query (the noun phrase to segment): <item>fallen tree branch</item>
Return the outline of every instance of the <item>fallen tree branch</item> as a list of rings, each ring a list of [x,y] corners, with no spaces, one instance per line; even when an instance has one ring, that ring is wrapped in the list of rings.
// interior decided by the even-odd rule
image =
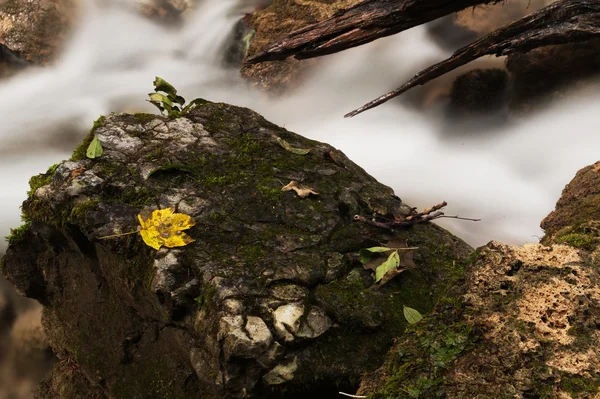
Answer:
[[[383,95],[376,99],[345,115],[345,117],[351,117],[382,104],[416,86],[424,84],[469,62],[486,55],[492,55],[501,56],[516,52],[526,52],[535,48],[549,45],[583,41],[589,40],[600,36],[600,3],[596,0],[561,0],[530,15],[515,21],[458,50],[449,58],[418,73],[410,80],[395,90]]]
[[[251,64],[267,61],[282,60],[288,57],[293,56],[298,59],[312,58],[334,53],[371,42],[379,38],[395,34],[411,28],[478,4],[496,3],[501,0],[366,0],[346,10],[341,10],[328,19],[305,27],[290,33],[287,37],[268,44],[256,55],[247,59],[244,63]]]

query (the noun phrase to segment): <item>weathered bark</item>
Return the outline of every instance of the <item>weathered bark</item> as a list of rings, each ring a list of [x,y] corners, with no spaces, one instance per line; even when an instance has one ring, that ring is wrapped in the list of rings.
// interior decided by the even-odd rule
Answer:
[[[516,21],[456,51],[451,57],[420,72],[407,82],[397,89],[385,94],[344,116],[351,117],[382,104],[418,85],[422,85],[469,62],[486,55],[502,56],[517,52],[525,52],[542,46],[584,41],[600,36],[600,3],[594,0],[562,0]]]
[[[282,60],[293,55],[297,59],[311,58],[330,54],[368,43],[382,37],[392,35],[466,8],[480,4],[495,3],[499,0],[366,0],[349,9],[338,12],[331,18],[295,31],[279,41],[274,42],[264,47],[262,52],[246,60],[250,64],[266,61]]]

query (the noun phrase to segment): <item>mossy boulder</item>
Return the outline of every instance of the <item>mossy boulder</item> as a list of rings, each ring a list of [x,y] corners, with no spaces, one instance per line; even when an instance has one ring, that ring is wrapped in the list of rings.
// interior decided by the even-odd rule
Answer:
[[[274,0],[271,5],[254,13],[251,23],[255,33],[247,53],[247,58],[259,53],[263,46],[273,41],[283,38],[291,32],[309,25],[329,18],[337,11],[348,8],[360,2],[360,0]],[[303,76],[319,61],[313,59],[300,61],[292,58],[281,61],[266,62],[242,67],[241,75],[255,85],[264,90],[279,93],[298,86],[302,81]]]
[[[579,170],[574,178],[564,189],[560,198],[557,202],[555,208],[541,223],[541,227],[545,232],[542,244],[561,243],[587,250],[593,250],[600,242],[600,161],[596,163]]]
[[[409,399],[414,398],[480,399],[489,398],[595,398],[600,390],[600,337],[598,333],[598,321],[600,317],[600,278],[598,257],[565,245],[544,246],[539,244],[529,244],[517,247],[492,242],[476,251],[462,276],[454,280],[445,298],[440,301],[435,311],[418,324],[409,328],[389,353],[385,364],[378,371],[363,378],[359,394],[369,394],[369,398]]]
[[[146,114],[117,114],[100,118],[73,157],[31,180],[32,189],[22,208],[27,223],[11,240],[1,270],[20,292],[44,304],[43,325],[55,352],[84,377],[75,383],[88,383],[114,398],[189,398],[280,397],[298,391],[332,392],[338,386],[352,386],[363,372],[376,369],[395,338],[408,325],[402,314],[403,304],[428,313],[471,250],[468,245],[434,224],[421,224],[395,233],[353,220],[355,216],[401,218],[416,212],[335,148],[300,136],[272,124],[251,110],[205,101],[184,117],[172,119]],[[147,246],[137,232],[139,215],[168,207],[191,216],[196,225],[187,232],[196,242],[177,248],[156,250]],[[377,290],[371,272],[363,268],[357,252],[362,248],[384,244],[392,240],[405,240],[414,250],[416,268],[405,272]],[[96,159],[85,158],[85,149],[95,135],[103,145],[104,153]],[[281,189],[294,180],[318,193],[302,198],[294,192]],[[47,383],[48,391],[67,379],[54,376]],[[290,151],[290,147],[311,150],[303,155]],[[101,237],[130,232],[134,234],[105,238]]]

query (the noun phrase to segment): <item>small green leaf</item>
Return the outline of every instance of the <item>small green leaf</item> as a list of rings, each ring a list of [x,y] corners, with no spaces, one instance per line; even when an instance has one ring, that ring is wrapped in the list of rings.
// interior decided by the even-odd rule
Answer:
[[[367,264],[371,259],[372,259],[373,255],[371,252],[366,249],[360,249],[359,254],[360,260],[363,265]]]
[[[94,135],[94,138],[89,145],[86,152],[86,156],[91,159],[96,158],[101,156],[103,152],[103,149],[97,135]]]
[[[389,250],[393,250],[396,248],[380,247],[369,247],[371,248],[366,248],[365,250],[373,253],[384,252],[391,251]]]
[[[176,96],[177,94],[177,90],[169,83],[165,80],[159,77],[155,77],[155,79],[153,83],[155,87],[155,91],[162,91],[168,94],[169,95]]]
[[[389,271],[397,268],[400,264],[400,258],[398,253],[399,252],[395,251],[389,255],[388,259],[379,266],[376,270],[376,278],[375,282],[379,282],[385,275]]]
[[[364,248],[359,251],[360,260],[362,264],[366,264],[372,259],[374,255],[372,254],[379,252],[386,252],[394,249],[390,248],[382,247],[372,247],[370,248]]]
[[[423,317],[420,312],[415,309],[405,306],[403,306],[403,310],[404,316],[410,325],[411,324],[415,324],[422,320],[424,318]]]
[[[174,103],[178,104],[183,107],[185,103],[185,99],[181,96],[176,95],[176,96],[169,95],[169,99]]]
[[[193,100],[183,108],[182,112],[185,113],[189,112],[190,111],[194,108],[199,105],[202,105],[207,103],[207,100],[201,98],[197,98]]]
[[[162,94],[158,93],[149,93],[150,101],[151,102],[157,104],[163,103],[169,105],[169,106],[173,106],[173,102],[166,96]]]
[[[304,149],[292,147],[288,142],[277,136],[276,140],[284,149],[295,154],[300,155],[304,155],[308,154],[311,150],[312,149]]]

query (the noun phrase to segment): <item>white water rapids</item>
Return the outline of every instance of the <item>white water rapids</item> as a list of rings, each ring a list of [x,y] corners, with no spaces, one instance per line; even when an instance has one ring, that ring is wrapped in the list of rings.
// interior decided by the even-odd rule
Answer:
[[[527,119],[513,119],[503,128],[491,130],[489,124],[471,124],[467,133],[448,126],[447,121],[434,109],[419,110],[402,102],[389,103],[351,119],[343,119],[344,113],[393,88],[424,67],[449,55],[430,40],[422,27],[354,49],[324,58],[317,72],[297,91],[283,99],[272,99],[249,87],[238,75],[238,71],[221,67],[219,62],[224,43],[236,20],[257,1],[229,0],[204,0],[182,29],[167,29],[128,11],[116,1],[100,8],[90,5],[82,12],[78,25],[60,61],[54,66],[30,70],[0,83],[0,166],[3,172],[0,176],[0,236],[8,236],[9,228],[19,226],[19,205],[24,200],[29,177],[68,157],[99,115],[122,110],[157,112],[155,108],[145,102],[155,76],[161,76],[175,86],[187,100],[198,97],[249,107],[273,122],[310,138],[327,142],[340,149],[384,184],[391,186],[404,201],[421,209],[447,200],[446,213],[481,219],[478,223],[446,219],[441,224],[475,247],[493,239],[514,244],[535,241],[542,234],[538,223],[553,209],[562,189],[579,169],[600,159],[600,117],[598,96],[556,105]]]

